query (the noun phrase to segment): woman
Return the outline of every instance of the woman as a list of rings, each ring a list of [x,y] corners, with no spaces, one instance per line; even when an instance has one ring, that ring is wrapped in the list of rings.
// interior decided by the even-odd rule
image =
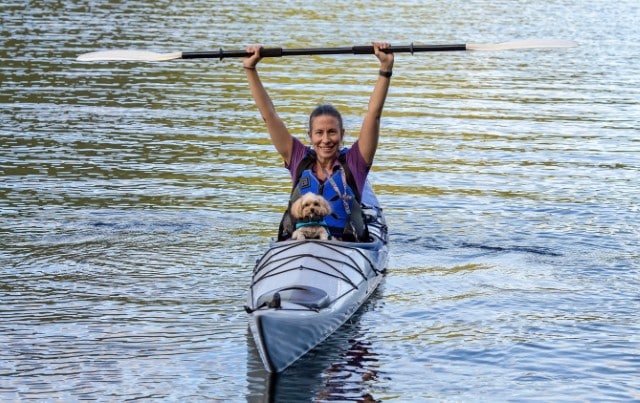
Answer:
[[[310,114],[308,135],[313,148],[305,146],[291,134],[279,116],[259,77],[256,67],[261,59],[260,52],[262,46],[249,46],[246,51],[253,55],[242,60],[252,95],[265,122],[273,143],[291,173],[294,186],[289,206],[300,195],[311,191],[322,195],[330,202],[333,213],[326,220],[332,236],[339,239],[354,241],[367,241],[366,229],[363,224],[359,207],[360,197],[378,145],[380,122],[382,112],[389,86],[394,60],[394,55],[383,50],[390,48],[388,43],[373,42],[374,53],[380,62],[380,70],[357,141],[349,149],[341,150],[345,131],[340,113],[330,105],[321,105]],[[279,239],[286,239],[291,235],[293,223],[286,212],[280,230]]]

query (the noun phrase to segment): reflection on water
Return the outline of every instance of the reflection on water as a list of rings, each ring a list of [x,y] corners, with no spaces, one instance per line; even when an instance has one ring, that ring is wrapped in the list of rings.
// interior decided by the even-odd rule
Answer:
[[[489,396],[497,400],[632,400],[638,398],[638,248],[640,80],[634,62],[640,58],[638,8],[634,1],[583,3],[458,1],[437,3],[376,1],[335,3],[331,7],[299,1],[249,3],[226,1],[151,2],[5,2],[0,8],[0,340],[0,400],[57,399],[252,400],[473,400]],[[398,55],[382,124],[383,132],[371,179],[385,209],[391,233],[390,267],[382,289],[362,313],[287,372],[271,379],[253,358],[243,307],[254,261],[273,238],[289,192],[290,178],[272,147],[249,93],[239,60],[190,60],[161,63],[79,63],[74,57],[88,51],[122,48],[167,52],[241,48],[252,43],[286,47],[351,46],[382,38],[395,44],[422,43],[496,42],[528,38],[559,38],[579,41],[576,49]],[[304,140],[308,113],[320,102],[333,102],[344,114],[348,144],[355,140],[377,72],[376,59],[348,55],[266,59],[259,69],[282,117],[295,134]]]

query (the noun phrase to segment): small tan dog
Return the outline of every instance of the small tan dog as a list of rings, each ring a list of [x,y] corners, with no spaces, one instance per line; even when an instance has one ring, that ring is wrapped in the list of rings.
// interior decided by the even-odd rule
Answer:
[[[331,213],[331,208],[327,201],[322,196],[311,193],[306,193],[295,201],[291,208],[291,214],[297,220],[296,229],[291,238],[293,240],[315,239],[328,240],[330,234],[327,225],[323,219]]]

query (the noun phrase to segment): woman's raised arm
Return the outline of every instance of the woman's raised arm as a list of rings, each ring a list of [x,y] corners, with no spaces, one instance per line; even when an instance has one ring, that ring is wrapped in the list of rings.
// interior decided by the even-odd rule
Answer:
[[[261,46],[249,46],[246,52],[254,54],[250,57],[243,59],[243,67],[245,71],[252,95],[262,117],[265,122],[273,144],[278,152],[284,160],[287,165],[290,161],[293,144],[292,136],[282,120],[277,113],[271,99],[263,85],[258,74],[256,67],[258,63],[262,58],[260,55]]]
[[[374,42],[373,44],[376,57],[380,60],[380,66],[379,75],[369,101],[367,112],[364,119],[358,139],[360,151],[364,160],[370,165],[372,164],[377,148],[379,138],[380,122],[382,112],[388,91],[394,62],[394,54],[384,52],[390,45],[387,43]]]

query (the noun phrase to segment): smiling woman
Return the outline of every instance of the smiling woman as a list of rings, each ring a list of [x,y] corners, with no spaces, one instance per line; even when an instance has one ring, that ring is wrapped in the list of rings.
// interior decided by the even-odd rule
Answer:
[[[394,54],[388,51],[390,44],[373,42],[374,53],[380,62],[380,69],[357,140],[351,148],[341,151],[341,146],[345,131],[340,113],[330,105],[321,105],[312,112],[309,121],[309,137],[314,149],[305,146],[291,134],[278,114],[272,101],[261,81],[256,66],[262,58],[263,47],[259,46],[248,47],[246,53],[252,55],[243,59],[243,65],[253,97],[264,120],[275,148],[282,157],[291,174],[294,187],[291,198],[290,204],[302,195],[311,191],[324,196],[331,204],[333,223],[328,224],[332,235],[341,239],[356,240],[365,238],[364,229],[360,223],[363,219],[357,206],[361,200],[361,195],[376,152],[380,130],[380,121],[391,78],[394,59]],[[294,223],[287,212],[279,235],[279,239],[286,239],[291,235]],[[331,186],[324,186],[326,181]]]

